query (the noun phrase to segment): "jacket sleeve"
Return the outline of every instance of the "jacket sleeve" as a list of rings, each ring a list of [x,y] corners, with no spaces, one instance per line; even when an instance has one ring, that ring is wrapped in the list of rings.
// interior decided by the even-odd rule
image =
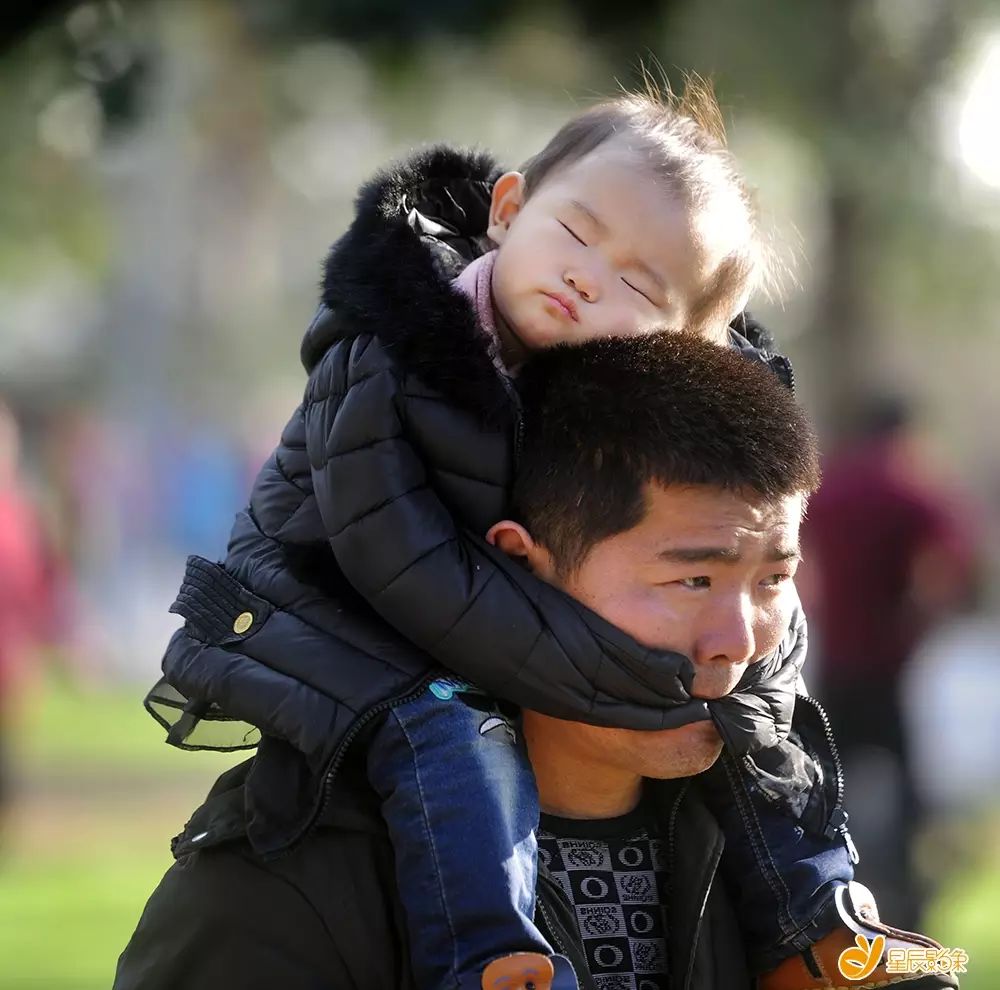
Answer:
[[[334,344],[311,374],[304,404],[307,444],[317,501],[336,560],[348,579],[389,624],[445,666],[491,693],[553,716],[636,729],[665,728],[707,718],[706,703],[690,697],[691,663],[677,654],[647,650],[569,596],[535,577],[457,522],[434,489],[410,430],[411,403],[433,401],[418,383],[405,377],[377,338],[363,335]]]

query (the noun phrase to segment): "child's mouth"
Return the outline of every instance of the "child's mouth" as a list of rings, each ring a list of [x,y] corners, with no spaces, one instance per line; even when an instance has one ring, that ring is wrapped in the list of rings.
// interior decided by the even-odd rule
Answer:
[[[577,323],[579,318],[575,305],[569,299],[559,294],[546,292],[545,295],[554,302],[556,303],[559,310],[564,316]]]

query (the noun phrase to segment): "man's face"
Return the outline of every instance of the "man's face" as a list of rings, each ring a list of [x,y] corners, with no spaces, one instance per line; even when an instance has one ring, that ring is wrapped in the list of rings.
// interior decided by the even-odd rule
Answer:
[[[749,665],[771,654],[780,645],[798,600],[792,580],[798,563],[798,538],[803,502],[798,494],[767,503],[713,487],[648,487],[646,491],[647,513],[638,526],[596,544],[574,574],[561,580],[547,550],[532,542],[524,551],[533,570],[648,647],[680,652],[692,661],[695,671],[692,693],[702,699],[720,698],[732,691]],[[565,744],[577,748],[582,759],[655,778],[688,776],[708,768],[717,758],[723,745],[712,722],[704,721],[675,729],[647,732],[594,727],[578,723],[564,723]],[[504,549],[504,538],[495,540]]]

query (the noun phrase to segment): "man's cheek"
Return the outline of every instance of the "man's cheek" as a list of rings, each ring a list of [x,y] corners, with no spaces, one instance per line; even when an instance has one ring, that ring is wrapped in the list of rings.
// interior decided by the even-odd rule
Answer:
[[[771,655],[780,646],[788,631],[794,613],[799,601],[797,592],[792,582],[787,582],[774,609],[768,613],[764,627],[758,634],[758,659]]]
[[[685,629],[687,624],[683,613],[670,605],[661,587],[636,589],[618,601],[618,611],[620,620],[615,623],[640,643],[650,648],[675,651],[690,656],[690,650],[686,644]]]

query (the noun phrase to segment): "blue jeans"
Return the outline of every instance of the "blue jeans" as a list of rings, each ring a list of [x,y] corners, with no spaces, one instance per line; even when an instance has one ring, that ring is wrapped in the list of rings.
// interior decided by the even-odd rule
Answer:
[[[415,698],[391,709],[371,740],[368,756],[368,776],[379,795],[395,853],[398,884],[408,923],[411,961],[416,984],[424,990],[480,990],[482,970],[493,958],[517,951],[539,952],[552,958],[557,974],[552,990],[578,990],[572,967],[564,957],[555,955],[533,922],[537,868],[538,796],[517,718],[475,688],[452,676],[442,676]]]

